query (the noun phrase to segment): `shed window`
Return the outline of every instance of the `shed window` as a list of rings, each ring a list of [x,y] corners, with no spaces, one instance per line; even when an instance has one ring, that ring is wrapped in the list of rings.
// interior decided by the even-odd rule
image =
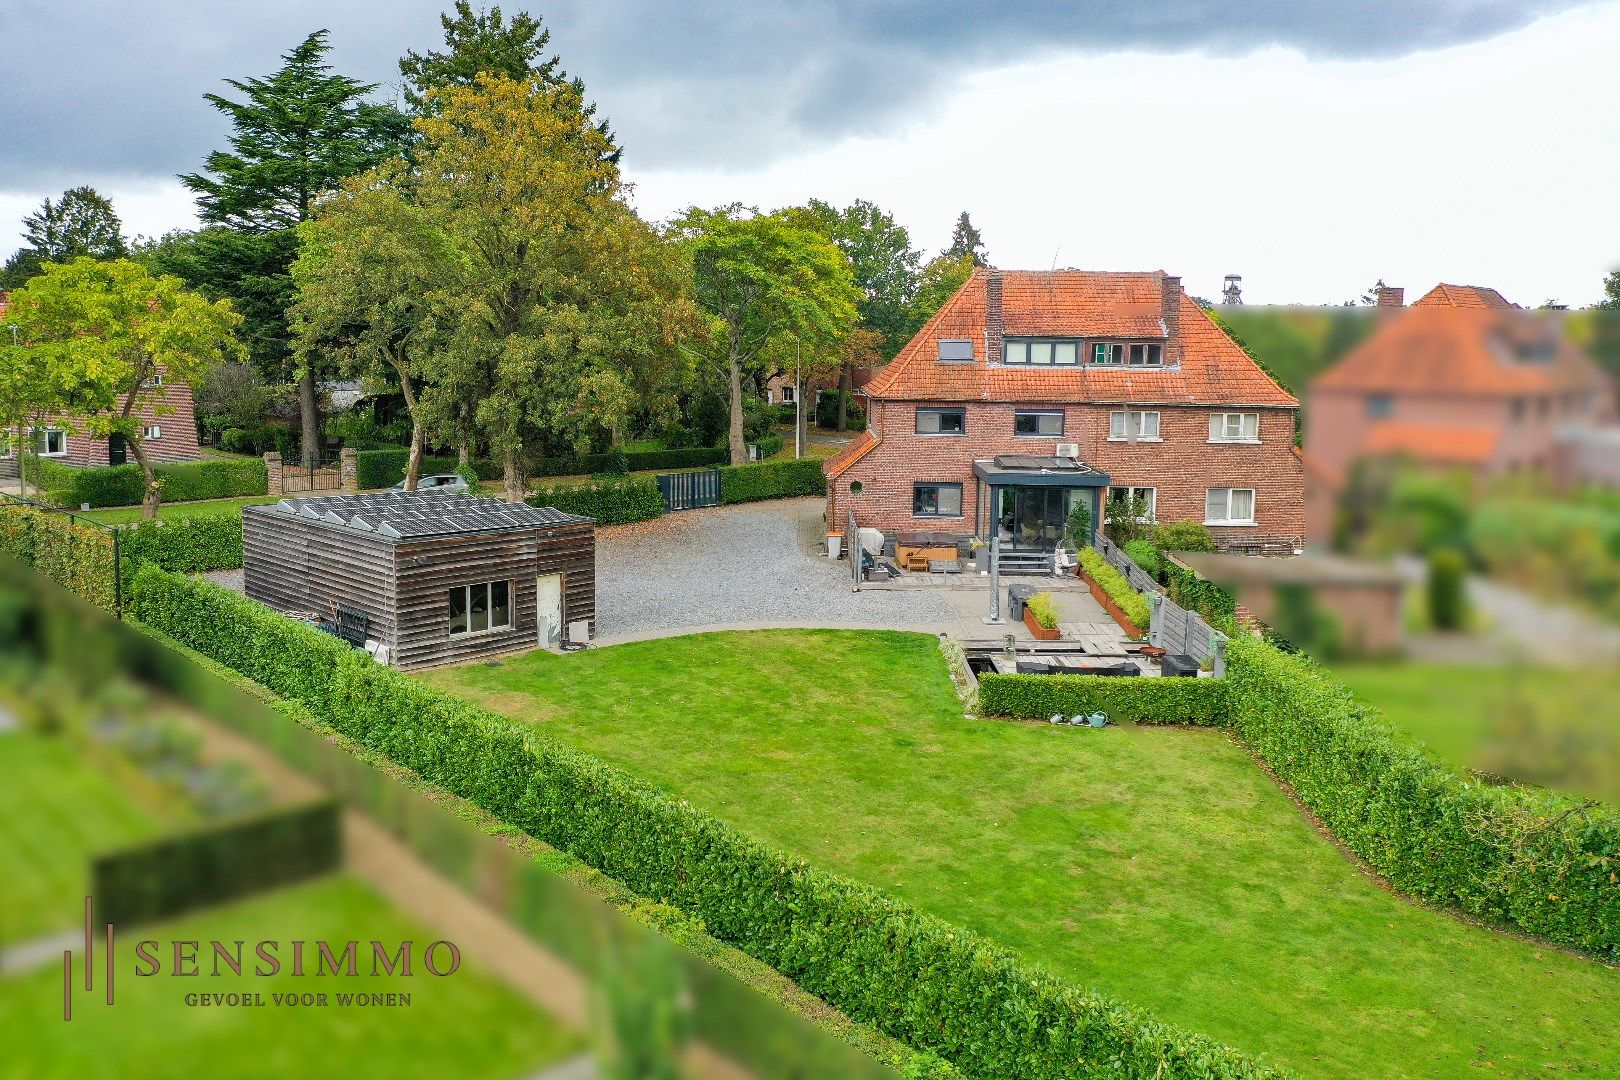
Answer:
[[[962,485],[951,483],[919,483],[914,486],[913,515],[920,517],[960,517],[962,513]]]
[[[448,591],[450,613],[449,634],[453,636],[482,633],[511,627],[509,581],[500,581],[459,586]]]
[[[973,341],[965,339],[940,339],[938,343],[939,361],[950,363],[970,363],[974,361]]]
[[[960,408],[951,409],[937,408],[917,408],[916,413],[916,433],[921,434],[943,434],[958,435],[965,434],[965,410]]]
[[[1062,437],[1064,430],[1064,412],[1019,411],[1015,415],[1015,427],[1014,434],[1018,436],[1031,436]]]

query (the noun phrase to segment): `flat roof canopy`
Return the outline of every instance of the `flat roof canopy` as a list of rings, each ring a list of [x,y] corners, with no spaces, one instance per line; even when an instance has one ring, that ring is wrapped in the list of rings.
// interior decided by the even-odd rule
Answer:
[[[1106,487],[1109,483],[1109,476],[1073,458],[1018,455],[1002,455],[988,461],[978,459],[974,463],[974,473],[992,486],[1050,486],[1073,487]]]
[[[278,515],[371,535],[393,542],[497,531],[594,524],[592,519],[564,513],[551,508],[539,508],[471,495],[426,491],[409,492],[392,490],[372,493],[282,500],[272,506],[248,507],[245,512]]]

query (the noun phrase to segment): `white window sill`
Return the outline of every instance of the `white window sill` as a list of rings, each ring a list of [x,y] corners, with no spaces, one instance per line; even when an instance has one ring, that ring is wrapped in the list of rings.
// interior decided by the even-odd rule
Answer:
[[[1148,437],[1143,436],[1134,438],[1120,437],[1110,436],[1107,440],[1108,442],[1121,443],[1144,442],[1142,443],[1161,443],[1165,440],[1160,436]]]
[[[1028,434],[1015,433],[1012,437],[1020,439],[1034,439],[1061,440],[1065,437],[1060,433],[1056,435]]]
[[[1202,523],[1206,526],[1215,527],[1242,526],[1254,526],[1259,523],[1255,520],[1211,520],[1207,519]]]
[[[960,521],[965,520],[965,515],[941,515],[919,514],[914,513],[912,516],[914,520],[923,521]]]
[[[1261,440],[1257,438],[1250,439],[1246,438],[1212,438],[1206,441],[1210,444],[1261,445]]]
[[[40,453],[33,455],[40,458],[66,458],[69,454],[65,451],[54,453]]]
[[[918,437],[945,437],[950,438],[965,437],[966,432],[914,432]]]
[[[499,633],[510,632],[514,627],[510,624],[485,630],[457,632],[451,631],[447,636],[452,640],[460,640],[468,638],[475,638],[488,636]]]

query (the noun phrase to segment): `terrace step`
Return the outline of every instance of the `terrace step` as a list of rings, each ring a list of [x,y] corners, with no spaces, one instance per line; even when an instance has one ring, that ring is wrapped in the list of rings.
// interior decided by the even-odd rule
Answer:
[[[997,565],[1000,574],[1027,575],[1050,575],[1053,570],[1053,556],[1050,552],[1012,550],[1000,552]]]

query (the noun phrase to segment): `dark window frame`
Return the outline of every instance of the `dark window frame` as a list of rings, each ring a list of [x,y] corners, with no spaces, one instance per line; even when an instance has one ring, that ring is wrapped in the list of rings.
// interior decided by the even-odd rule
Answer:
[[[1013,436],[1020,438],[1063,438],[1066,426],[1066,412],[1062,410],[1050,410],[1023,409],[1015,411]],[[1054,433],[1040,432],[1039,427],[1039,417],[1056,416],[1058,420],[1058,430]],[[1030,432],[1019,431],[1019,422],[1025,418],[1035,418],[1037,430]]]
[[[1075,368],[1085,365],[1085,338],[1074,337],[1004,335],[1001,361],[1004,365],[1011,366],[1048,369],[1057,368]],[[1042,345],[1048,346],[1052,351],[1054,359],[1049,363],[1038,364],[1027,359],[1028,349],[1024,360],[1012,360],[1008,358],[1008,344],[1020,344],[1025,346]],[[1057,345],[1073,345],[1075,349],[1075,360],[1071,362],[1058,362],[1055,358]]]
[[[955,482],[913,482],[912,517],[919,517],[949,519],[959,519],[964,517],[963,498],[963,484]],[[946,489],[955,489],[957,509],[955,513],[947,513],[940,510],[940,492]],[[923,489],[934,489],[934,510],[919,509],[919,497]]]
[[[490,581],[476,582],[448,587],[446,593],[449,613],[448,636],[456,639],[512,631],[515,627],[513,606],[514,594],[511,579],[498,579]],[[504,596],[505,622],[498,624],[494,623],[497,585]],[[475,590],[482,590],[481,598],[483,602],[482,613],[484,624],[483,628],[474,628],[474,615],[477,610]],[[456,630],[457,607],[455,598],[462,597],[462,609],[463,629]]]
[[[973,339],[938,338],[937,343],[937,358],[939,363],[956,364],[970,364],[976,362]],[[966,345],[967,356],[946,356],[947,346],[959,346]]]
[[[929,436],[948,436],[958,437],[966,435],[966,409],[962,407],[917,407],[914,419],[914,434]],[[934,415],[942,419],[946,416],[953,415],[958,416],[960,425],[959,430],[944,430],[942,425],[936,430],[923,430],[922,419],[925,414]]]

